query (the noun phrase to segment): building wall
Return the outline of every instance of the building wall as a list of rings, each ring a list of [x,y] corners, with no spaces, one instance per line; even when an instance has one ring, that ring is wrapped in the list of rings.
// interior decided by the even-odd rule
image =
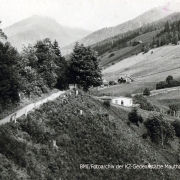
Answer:
[[[115,98],[110,101],[114,104],[116,104],[124,106],[131,107],[133,104],[132,99],[128,98]]]

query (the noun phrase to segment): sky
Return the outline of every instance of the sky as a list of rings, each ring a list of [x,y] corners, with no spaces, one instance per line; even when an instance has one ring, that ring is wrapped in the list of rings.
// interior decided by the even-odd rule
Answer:
[[[2,29],[11,25],[17,22],[27,18],[33,15],[39,15],[48,16],[54,18],[59,24],[70,27],[77,28],[81,28],[92,31],[107,27],[115,26],[122,23],[134,18],[152,8],[166,5],[167,6],[172,4],[172,2],[180,2],[180,0],[119,0],[0,0],[0,21],[3,21],[0,25]]]

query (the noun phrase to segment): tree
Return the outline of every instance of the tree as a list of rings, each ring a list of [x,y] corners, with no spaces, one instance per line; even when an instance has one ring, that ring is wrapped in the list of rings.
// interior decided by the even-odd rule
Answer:
[[[173,140],[175,135],[175,132],[173,127],[168,121],[164,119],[163,115],[159,114],[152,112],[154,113],[150,113],[147,119],[144,123],[144,124],[148,130],[150,134],[151,140],[156,143],[161,143],[162,145],[167,144],[169,140]]]
[[[150,102],[148,102],[146,98],[142,95],[135,95],[133,98],[134,105],[135,104],[140,104],[140,108],[145,110],[152,111],[154,110],[154,108]]]
[[[51,40],[47,38],[42,41],[37,41],[37,43],[35,45],[35,54],[38,60],[38,68],[37,70],[39,74],[40,72],[42,79],[43,77],[44,81],[48,86],[48,87],[52,89],[56,84],[57,82],[57,76],[56,71],[58,68],[57,64],[55,62],[56,55],[52,46]]]
[[[172,123],[172,127],[173,126],[177,137],[180,137],[180,122],[177,120],[176,120]]]
[[[1,28],[0,31],[0,39],[1,37],[7,39],[7,37],[2,30]],[[1,24],[1,20],[0,22]]]
[[[165,32],[170,32],[169,22],[167,21],[165,25],[165,30],[164,28]]]
[[[131,122],[137,124],[135,125],[139,126],[138,122],[142,123],[143,121],[143,120],[142,116],[138,114],[137,109],[138,108],[133,108],[132,110],[128,115],[129,122],[130,120]]]
[[[146,87],[143,93],[143,95],[148,96],[150,95],[150,90],[147,88]]]
[[[179,105],[177,104],[170,104],[169,106],[171,113],[172,114],[176,115],[176,114],[179,109]]]
[[[173,81],[173,76],[169,75],[166,79],[166,82],[169,84],[171,84],[171,81]]]
[[[4,44],[0,42],[0,103],[3,104],[9,103],[11,102],[15,102],[19,101],[19,96],[18,92],[20,89],[21,85],[20,80],[21,78],[19,72],[19,68],[18,66],[20,61],[20,57],[18,53],[15,48],[12,47],[10,43],[6,43]]]
[[[59,57],[61,57],[61,52],[57,41],[55,40],[52,47],[53,47],[55,54]]]
[[[102,82],[102,76],[101,71],[99,67],[97,56],[95,52],[91,49],[89,47],[85,47],[82,43],[82,45],[79,45],[77,42],[72,53],[69,63],[69,69],[71,80],[70,78],[71,83],[76,84],[80,87],[81,87],[86,91],[88,90],[90,86],[97,86],[101,84]]]

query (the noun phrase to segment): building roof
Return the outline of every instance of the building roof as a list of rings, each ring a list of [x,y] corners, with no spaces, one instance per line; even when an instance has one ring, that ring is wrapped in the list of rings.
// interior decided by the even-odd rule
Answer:
[[[101,98],[99,99],[108,100],[116,99],[123,98],[132,100],[132,98],[128,97],[121,96],[117,97],[113,96],[103,96],[98,98]]]

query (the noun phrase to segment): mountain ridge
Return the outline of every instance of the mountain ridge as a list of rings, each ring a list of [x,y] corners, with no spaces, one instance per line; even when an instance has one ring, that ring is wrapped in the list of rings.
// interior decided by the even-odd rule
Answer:
[[[109,38],[117,35],[123,33],[140,28],[145,25],[147,25],[154,22],[166,17],[176,12],[180,12],[180,9],[177,8],[175,9],[171,7],[169,9],[165,8],[167,6],[161,6],[163,7],[158,7],[151,9],[148,11],[136,17],[135,18],[123,23],[116,26],[107,28],[103,28],[92,33],[88,35],[79,41],[80,45],[82,43],[86,46],[92,45],[99,42]],[[63,51],[66,52],[71,52],[74,45],[74,43],[71,44],[63,48]]]
[[[75,28],[71,28],[60,25],[57,21],[52,18],[45,16],[34,15],[30,17],[14,24],[4,29],[3,30],[7,36],[8,37],[8,41],[19,50],[21,50],[23,46],[23,44],[27,46],[29,44],[33,44],[38,40],[46,38],[50,38],[53,42],[56,39],[58,42],[60,47],[62,47],[77,40],[78,39],[83,37],[90,33],[89,31],[81,29]]]

